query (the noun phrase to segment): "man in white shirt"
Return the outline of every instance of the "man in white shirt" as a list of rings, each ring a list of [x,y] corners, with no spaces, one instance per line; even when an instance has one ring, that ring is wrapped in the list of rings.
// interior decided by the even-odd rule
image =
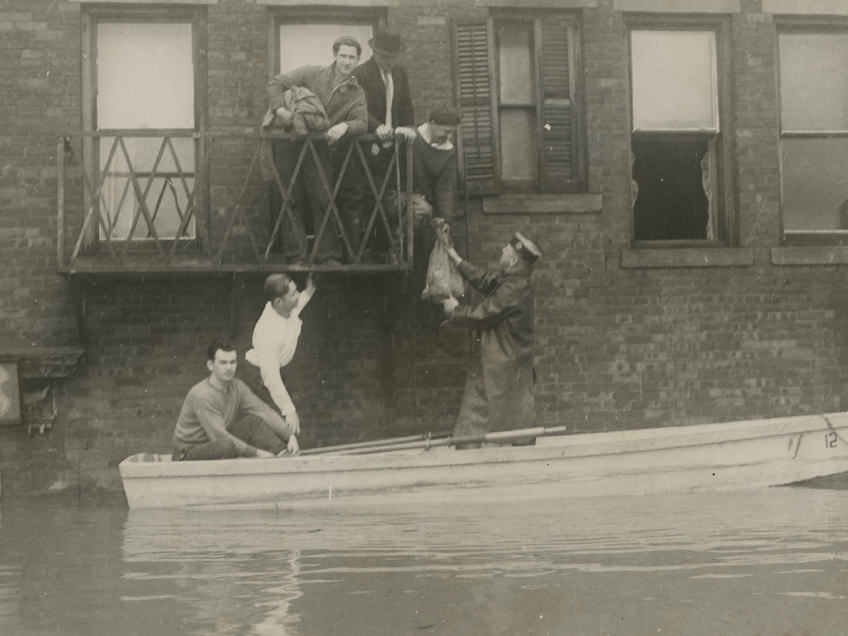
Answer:
[[[254,327],[252,339],[252,348],[246,354],[246,360],[259,369],[262,384],[265,390],[259,393],[260,397],[269,397],[296,435],[300,435],[300,423],[296,408],[282,379],[281,369],[290,363],[295,353],[302,326],[300,313],[315,293],[314,281],[310,272],[304,291],[299,291],[294,281],[285,274],[272,274],[267,277],[264,286],[264,290],[267,302],[262,314]],[[267,391],[268,396],[262,395]]]

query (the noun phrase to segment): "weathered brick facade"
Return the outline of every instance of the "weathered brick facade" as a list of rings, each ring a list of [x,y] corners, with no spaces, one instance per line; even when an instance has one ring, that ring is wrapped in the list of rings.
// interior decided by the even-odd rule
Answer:
[[[514,1],[514,7],[571,7],[581,24],[588,193],[601,196],[601,210],[552,213],[517,208],[513,213],[488,213],[479,199],[468,199],[466,217],[455,224],[459,250],[477,262],[496,259],[501,243],[517,228],[538,239],[546,253],[536,272],[537,390],[538,422],[515,425],[567,425],[575,432],[671,425],[842,410],[846,405],[848,338],[844,254],[834,247],[795,252],[781,246],[775,19],[759,0],[721,1],[729,27],[731,121],[723,123],[732,151],[732,180],[736,217],[724,250],[677,249],[647,260],[632,243],[627,10],[645,13],[649,0]],[[0,477],[4,496],[53,491],[120,491],[117,462],[141,450],[168,451],[175,417],[187,388],[205,374],[205,346],[213,336],[232,335],[243,352],[261,307],[262,273],[93,277],[68,280],[56,272],[56,140],[82,127],[82,4],[65,0],[6,0],[0,8],[0,213],[0,353],[56,347],[83,347],[85,359],[70,377],[54,380],[56,420],[43,435],[18,427],[0,428]],[[335,273],[319,276],[319,291],[306,311],[299,350],[292,365],[306,446],[449,429],[459,406],[471,339],[464,331],[442,329],[439,309],[418,300],[420,275]],[[263,87],[268,75],[268,14],[293,8],[290,1],[258,4],[252,0],[212,0],[202,5],[206,13],[209,128],[254,128],[265,108]],[[407,41],[402,61],[409,70],[417,116],[454,96],[450,23],[457,18],[481,17],[508,2],[479,0],[392,0],[385,9],[386,22]],[[802,13],[804,1],[774,0],[769,6]],[[694,18],[709,0],[685,3]],[[658,0],[655,7],[673,13],[675,2]]]

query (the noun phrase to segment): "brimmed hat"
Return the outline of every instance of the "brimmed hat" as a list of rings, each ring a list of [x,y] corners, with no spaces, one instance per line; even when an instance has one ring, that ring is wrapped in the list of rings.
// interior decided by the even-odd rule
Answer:
[[[526,261],[531,264],[535,263],[543,254],[537,244],[519,232],[515,232],[510,242],[514,250]]]
[[[383,29],[377,29],[373,37],[368,42],[373,51],[383,54],[392,55],[398,54],[402,49],[402,43],[399,35]]]
[[[432,110],[429,115],[429,121],[444,126],[457,126],[460,121],[460,117],[457,111],[454,108],[440,107]]]

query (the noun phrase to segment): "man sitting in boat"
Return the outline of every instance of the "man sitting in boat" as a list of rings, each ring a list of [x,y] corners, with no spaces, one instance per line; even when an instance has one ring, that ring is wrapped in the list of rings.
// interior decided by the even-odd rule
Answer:
[[[478,330],[479,357],[473,361],[467,377],[465,392],[453,433],[454,438],[480,436],[492,431],[506,430],[528,425],[535,420],[533,351],[534,337],[534,305],[531,278],[533,266],[542,253],[535,243],[519,232],[503,247],[497,269],[488,270],[463,260],[450,242],[449,234],[439,232],[437,236],[462,275],[471,285],[484,294],[484,298],[475,305],[461,305],[453,295],[443,301],[443,309],[453,325]],[[524,443],[533,443],[531,438]]]
[[[235,377],[237,365],[237,353],[234,346],[228,343],[214,342],[208,348],[207,368],[210,372],[209,377],[193,386],[187,394],[179,414],[173,438],[173,460],[205,460],[244,457],[271,457],[300,452],[293,425],[286,423],[281,416],[252,392],[245,383]]]

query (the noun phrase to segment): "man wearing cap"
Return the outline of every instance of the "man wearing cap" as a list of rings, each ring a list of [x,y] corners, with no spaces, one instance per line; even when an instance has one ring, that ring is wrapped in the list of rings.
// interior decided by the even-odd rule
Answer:
[[[353,37],[343,36],[333,42],[334,62],[328,66],[303,66],[273,78],[267,83],[268,111],[266,119],[274,120],[284,127],[290,126],[292,114],[285,107],[285,91],[295,86],[307,88],[319,98],[325,109],[330,125],[323,139],[313,140],[321,169],[328,182],[326,187],[310,153],[304,158],[300,178],[312,208],[314,231],[317,238],[329,204],[329,197],[346,150],[345,142],[367,130],[368,122],[367,106],[364,93],[352,74],[361,56],[361,45]],[[302,260],[306,256],[305,229],[301,211],[293,204],[294,228],[285,218],[282,226],[284,249],[290,261]],[[284,186],[290,182],[302,143],[286,140],[274,146],[274,160]],[[316,248],[316,256],[319,261],[337,261],[341,259],[341,245],[338,238],[336,225],[330,216]],[[338,196],[342,218],[347,233],[347,219],[361,216],[364,201],[351,189],[351,179],[343,179]],[[275,181],[272,185],[272,203],[277,205],[273,213],[275,220],[283,201]]]
[[[416,260],[428,258],[435,240],[435,234],[431,221],[436,217],[451,219],[456,216],[457,167],[457,151],[451,138],[460,119],[456,110],[446,107],[438,107],[431,110],[427,120],[414,129],[398,128],[395,132],[411,141],[413,145],[413,180],[412,211],[414,222]]]
[[[533,266],[542,253],[537,245],[520,232],[516,232],[512,238],[502,249],[498,269],[488,270],[463,260],[441,232],[438,236],[440,241],[444,241],[449,255],[463,277],[485,296],[477,305],[460,305],[457,299],[450,297],[443,301],[443,308],[451,324],[477,330],[479,355],[472,363],[467,378],[464,396],[453,432],[454,436],[476,436],[490,432],[531,426],[535,419],[533,351],[534,339],[534,305],[531,278]]]

